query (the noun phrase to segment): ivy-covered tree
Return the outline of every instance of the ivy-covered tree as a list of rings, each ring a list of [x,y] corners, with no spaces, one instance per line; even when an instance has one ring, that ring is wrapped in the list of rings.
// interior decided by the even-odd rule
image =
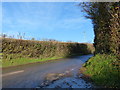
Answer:
[[[83,3],[79,4],[82,6],[84,12],[85,12],[88,14],[84,17],[91,19],[94,27],[94,31],[95,35],[94,44],[96,50],[95,53],[113,53],[119,56],[120,56],[120,2],[85,2],[87,3]]]

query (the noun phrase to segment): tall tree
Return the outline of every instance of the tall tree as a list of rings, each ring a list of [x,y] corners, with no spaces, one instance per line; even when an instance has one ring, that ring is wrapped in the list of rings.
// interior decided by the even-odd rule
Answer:
[[[91,19],[94,27],[94,31],[95,35],[94,44],[96,50],[95,53],[113,53],[119,56],[120,56],[120,2],[89,2],[80,4],[81,5],[83,9],[87,14],[85,17]]]

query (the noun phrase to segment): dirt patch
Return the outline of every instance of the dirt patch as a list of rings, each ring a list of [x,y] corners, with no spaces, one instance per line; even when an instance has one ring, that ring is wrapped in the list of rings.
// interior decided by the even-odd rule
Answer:
[[[78,73],[77,76],[79,78],[81,78],[85,80],[85,81],[92,82],[91,77],[90,79],[91,76],[86,74],[85,76],[84,72],[87,70],[85,69],[87,68],[84,67],[80,68]]]
[[[75,74],[69,71],[67,71],[63,73],[50,73],[46,75],[44,82],[37,87],[38,88],[93,88],[94,87],[92,83],[90,83],[87,79],[87,81],[83,79],[84,75],[83,74],[79,74],[73,75]]]
[[[44,81],[43,80],[43,84],[42,82],[39,87],[41,87],[41,88],[49,85],[50,84],[51,84],[57,80],[67,77],[73,76],[72,75],[72,73],[68,71],[67,71],[63,73],[51,73],[47,74]]]

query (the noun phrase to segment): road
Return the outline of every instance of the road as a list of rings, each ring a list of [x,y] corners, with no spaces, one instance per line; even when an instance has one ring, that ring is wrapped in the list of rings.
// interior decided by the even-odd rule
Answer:
[[[93,56],[94,55],[82,55],[84,56],[79,56],[72,58],[61,59],[52,61],[45,63],[39,63],[24,65],[15,67],[7,68],[2,70],[2,87],[5,88],[33,88],[37,87],[40,83],[42,83],[43,80],[46,74],[51,73],[60,73],[70,70],[77,70],[81,67],[83,63],[89,59],[89,58]]]

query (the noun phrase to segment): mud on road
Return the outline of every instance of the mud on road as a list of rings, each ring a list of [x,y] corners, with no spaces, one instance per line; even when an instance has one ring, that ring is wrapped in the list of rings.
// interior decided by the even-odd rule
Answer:
[[[94,86],[92,82],[89,82],[83,79],[82,76],[83,76],[82,73],[76,73],[78,72],[74,70],[70,70],[68,71],[67,71],[63,73],[51,73],[47,74],[44,80],[44,82],[43,82],[37,87],[35,88],[95,88],[95,84]]]

